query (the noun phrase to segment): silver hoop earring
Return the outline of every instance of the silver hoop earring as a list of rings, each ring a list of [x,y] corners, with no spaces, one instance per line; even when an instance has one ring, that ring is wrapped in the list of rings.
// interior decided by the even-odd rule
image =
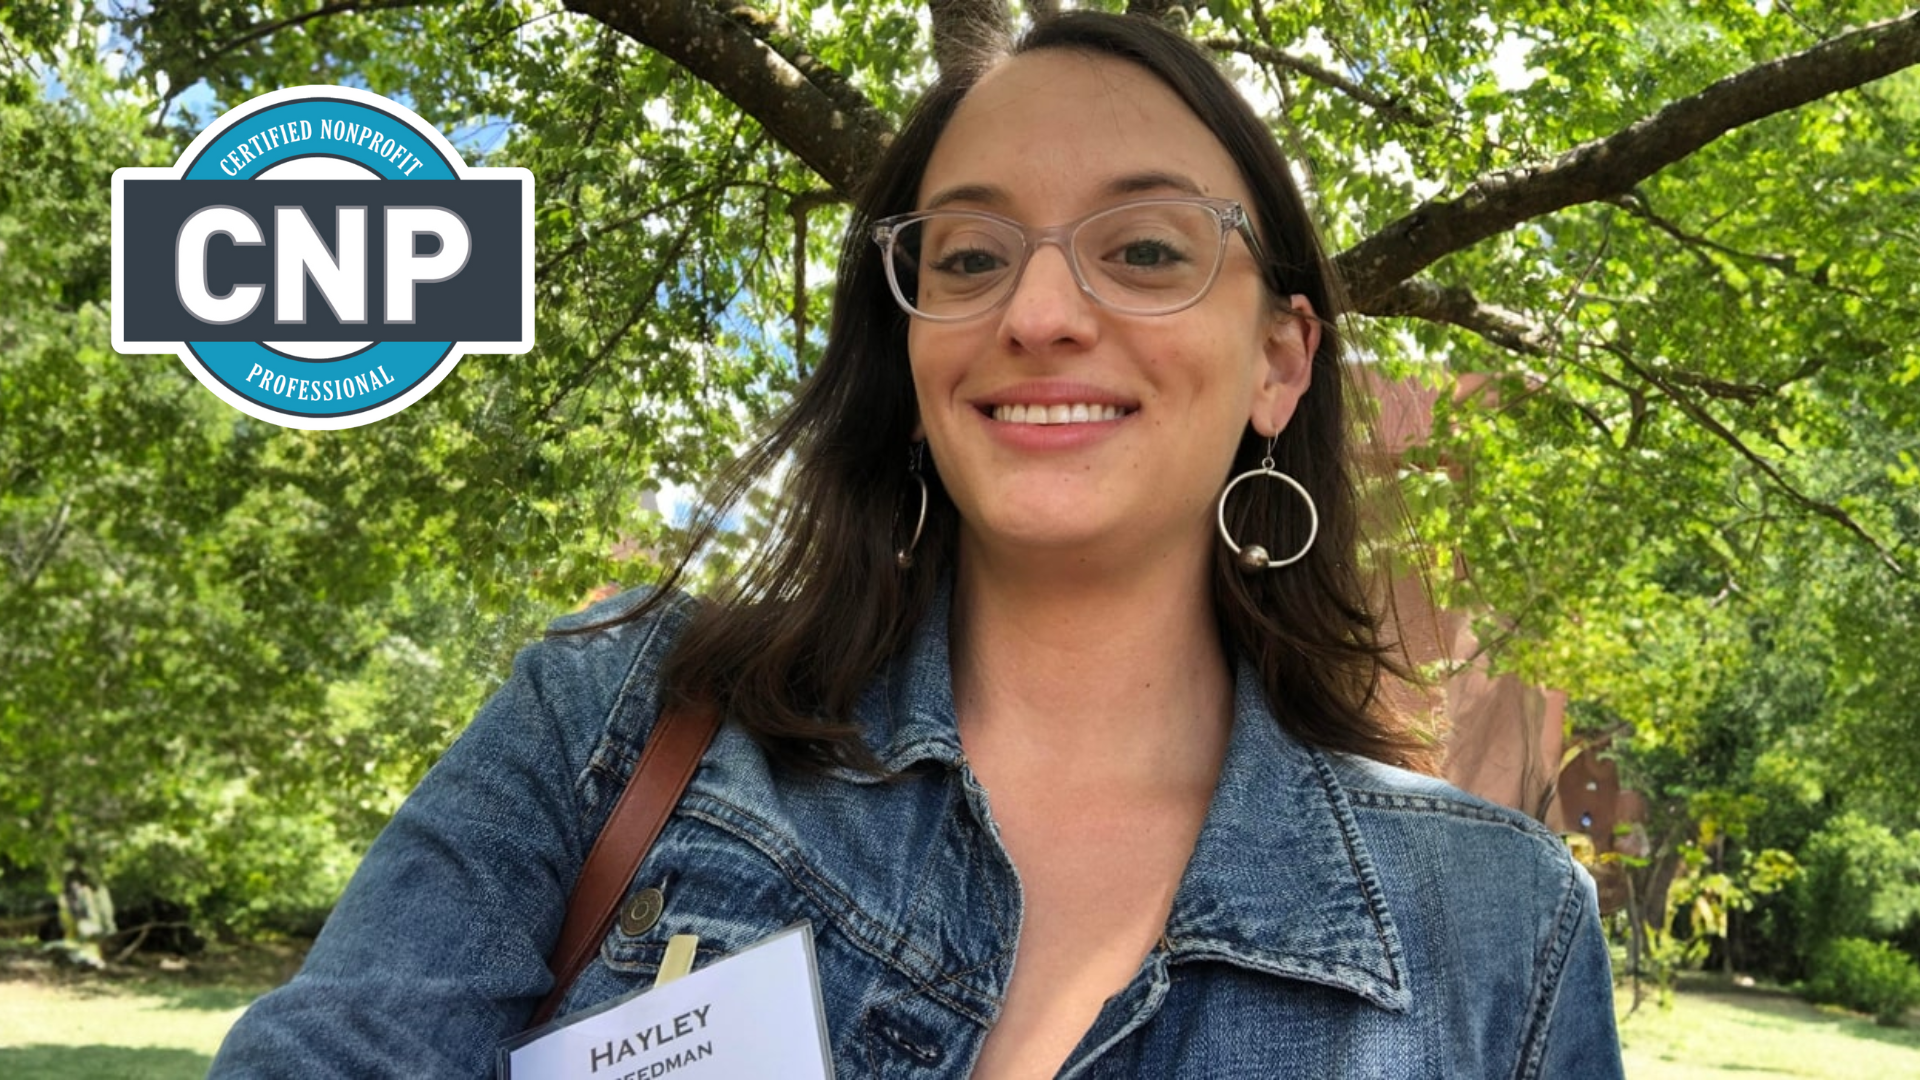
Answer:
[[[920,472],[920,465],[925,445],[924,441],[913,444],[909,454],[909,474],[918,485],[919,493],[919,505],[918,514],[911,538],[905,547],[896,550],[895,556],[898,569],[905,570],[913,566],[913,554],[920,539],[927,512],[929,496],[927,485]],[[895,525],[897,530],[898,516],[896,508]]]
[[[1230,480],[1220,495],[1217,511],[1217,520],[1220,536],[1233,553],[1242,572],[1249,573],[1288,566],[1300,560],[1308,553],[1316,539],[1319,525],[1316,505],[1308,491],[1294,478],[1276,469],[1272,452],[1275,440],[1270,437],[1268,449],[1258,468],[1244,472]],[[1263,546],[1251,544],[1243,548],[1229,533],[1225,519],[1227,498],[1234,488],[1243,481],[1256,477],[1267,477],[1283,482],[1305,501],[1309,520],[1308,537],[1297,552],[1282,560],[1274,560]]]

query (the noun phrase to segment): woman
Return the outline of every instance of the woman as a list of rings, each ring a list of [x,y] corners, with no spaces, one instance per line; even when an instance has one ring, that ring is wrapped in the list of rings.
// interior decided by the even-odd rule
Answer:
[[[781,425],[728,479],[722,506],[789,453],[794,461],[777,538],[721,602],[698,605],[669,590],[612,601],[520,657],[513,676],[376,843],[297,979],[253,1008],[224,1047],[215,1074],[481,1075],[549,988],[546,963],[574,877],[664,701],[716,699],[728,720],[630,888],[660,890],[658,922],[615,929],[561,1006],[563,1016],[647,984],[671,934],[698,934],[702,967],[804,919],[812,925],[831,1050],[839,1076],[1618,1076],[1608,963],[1591,884],[1555,837],[1524,818],[1399,767],[1421,744],[1371,710],[1386,659],[1358,576],[1332,276],[1273,138],[1201,53],[1156,23],[1076,13],[1041,24],[1006,60],[936,85],[881,164],[849,231],[826,358]]]

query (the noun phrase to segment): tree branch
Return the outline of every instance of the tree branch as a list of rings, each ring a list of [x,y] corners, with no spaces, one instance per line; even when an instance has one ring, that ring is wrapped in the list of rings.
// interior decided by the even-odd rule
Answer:
[[[1570,206],[1626,193],[1647,177],[1696,151],[1732,129],[1866,83],[1920,62],[1920,10],[1841,35],[1799,53],[1752,67],[1678,101],[1612,135],[1580,145],[1543,164],[1500,171],[1475,182],[1456,199],[1431,199],[1335,258],[1358,307],[1365,310],[1435,261],[1536,217]]]
[[[12,591],[19,594],[24,594],[31,590],[47,563],[58,548],[69,523],[73,501],[72,494],[63,495],[57,514],[43,534],[34,544],[30,556],[25,558],[10,556],[20,573],[20,579]]]
[[[842,195],[852,195],[893,135],[891,123],[837,72],[802,50],[778,20],[740,5],[722,10],[708,0],[565,0],[568,8],[593,18],[673,60],[729,98]]]
[[[1834,522],[1866,543],[1878,554],[1882,562],[1898,576],[1906,572],[1889,551],[1844,510],[1836,505],[1819,501],[1801,492],[1784,477],[1773,464],[1746,445],[1741,439],[1698,403],[1657,372],[1637,362],[1625,348],[1612,344],[1600,344],[1600,348],[1615,356],[1627,370],[1657,389],[1693,421],[1725,443],[1762,473],[1793,502],[1805,510]]]
[[[1371,315],[1416,317],[1458,326],[1524,356],[1552,355],[1551,333],[1517,313],[1479,301],[1465,288],[1418,280],[1400,283],[1363,313]],[[1678,384],[1702,381],[1712,383],[1702,391],[1711,394],[1723,385],[1682,372],[1664,376],[1637,362],[1625,348],[1608,342],[1594,346],[1616,357],[1627,370],[1671,400],[1688,418],[1741,455],[1800,508],[1834,522],[1866,543],[1896,575],[1905,571],[1888,550],[1843,509],[1803,494],[1774,466],[1681,389]],[[1641,423],[1643,402],[1634,397],[1633,429]],[[1809,372],[1805,365],[1786,381],[1802,377]],[[1630,431],[1629,440],[1637,436],[1637,431]]]
[[[1223,36],[1202,39],[1201,44],[1212,51],[1238,53],[1263,64],[1291,71],[1335,90],[1367,106],[1388,119],[1420,127],[1432,127],[1435,122],[1391,97],[1370,89],[1308,59],[1259,43]]]
[[[536,269],[536,283],[543,284],[556,267],[584,251],[589,245],[605,237],[619,237],[624,230],[647,218],[710,196],[717,192],[737,184],[724,180],[689,188],[672,198],[640,208],[622,216],[600,223],[591,235],[576,234],[567,247],[543,260]]]
[[[314,20],[348,14],[395,10],[413,7],[442,6],[451,0],[334,0],[316,8],[250,26],[235,37],[209,46],[206,51],[196,51],[189,60],[190,72],[183,76],[176,72],[154,112],[155,119],[150,134],[163,134],[165,119],[177,97],[196,83],[213,61],[228,53],[285,29],[297,27]],[[137,33],[152,34],[157,23],[173,13],[170,8],[155,12],[149,11],[133,19],[133,25],[142,28]]]
[[[634,304],[620,327],[602,341],[600,348],[570,378],[559,385],[535,414],[544,422],[552,422],[558,409],[569,396],[585,388],[620,343],[646,316],[655,310],[654,298],[669,276],[679,270],[680,259],[693,239],[697,227],[690,223],[676,235],[672,244],[656,263],[655,273],[638,295],[647,298],[642,302]]]
[[[1741,383],[1715,379],[1690,372],[1674,371],[1667,376],[1674,382],[1686,386],[1712,398],[1735,401],[1751,406],[1765,398],[1776,395],[1789,384],[1809,378],[1825,368],[1827,361],[1821,357],[1808,357],[1788,376],[1772,383]]]
[[[813,209],[839,201],[832,191],[799,192],[789,198],[788,211],[793,220],[793,298],[792,318],[794,329],[793,352],[796,372],[803,378],[808,374],[805,356],[805,344],[809,326],[809,296],[806,281],[808,215]]]
[[[768,188],[785,195],[784,190],[762,181],[735,178],[733,174],[740,169],[763,147],[768,136],[763,130],[718,170],[722,178],[683,191],[679,194],[660,202],[648,205],[599,224],[592,232],[577,234],[566,248],[542,261],[536,268],[536,283],[543,284],[554,269],[603,237],[614,235],[647,218],[725,190],[744,187]],[[732,130],[721,145],[734,146],[745,120],[737,120]],[[569,200],[570,207],[578,214],[577,190]],[[622,191],[608,202],[624,201],[628,193]]]
[[[1549,331],[1516,312],[1479,301],[1470,290],[1459,286],[1444,286],[1427,279],[1401,281],[1383,294],[1374,296],[1366,306],[1354,309],[1360,314],[1383,317],[1402,316],[1449,324],[1471,331],[1506,349],[1526,356],[1545,356],[1551,352]]]
[[[1680,226],[1656,213],[1643,192],[1635,191],[1606,200],[1658,230],[1702,258],[1705,265],[1720,270],[1704,253],[1716,253],[1734,260],[1760,264],[1784,276],[1798,280],[1824,290],[1868,301],[1873,299],[1860,290],[1833,284],[1825,267],[1809,273],[1800,271],[1796,257],[1785,254],[1770,254],[1743,251],[1718,242],[1703,234],[1689,233]]]
[[[212,61],[229,52],[282,30],[298,26],[317,19],[339,15],[403,9],[411,7],[445,6],[451,0],[336,0],[316,8],[253,26],[238,36],[216,46],[211,51],[198,56],[198,64],[203,68]]]
[[[1688,248],[1713,252],[1738,260],[1762,264],[1785,275],[1805,277],[1797,273],[1797,261],[1791,255],[1745,252],[1720,243],[1702,234],[1688,233],[1677,224],[1656,213],[1643,193],[1635,191],[1609,198],[1605,200],[1652,226]]]

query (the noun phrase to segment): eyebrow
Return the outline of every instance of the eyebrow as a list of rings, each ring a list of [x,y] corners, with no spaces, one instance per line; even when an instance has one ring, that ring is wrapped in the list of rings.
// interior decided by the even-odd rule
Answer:
[[[1105,196],[1143,194],[1170,189],[1193,195],[1204,195],[1203,189],[1191,179],[1176,173],[1156,171],[1123,175],[1106,183],[1100,192]],[[993,207],[1003,207],[1012,200],[1004,188],[988,184],[966,184],[942,190],[929,199],[923,210],[937,209],[955,203],[978,203]]]

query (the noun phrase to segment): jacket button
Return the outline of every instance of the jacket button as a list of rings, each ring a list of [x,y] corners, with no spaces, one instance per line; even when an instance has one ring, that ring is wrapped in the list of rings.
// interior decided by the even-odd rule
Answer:
[[[641,890],[628,899],[619,912],[618,923],[622,932],[630,936],[638,936],[650,929],[657,923],[664,909],[664,895],[659,888],[649,887]]]

